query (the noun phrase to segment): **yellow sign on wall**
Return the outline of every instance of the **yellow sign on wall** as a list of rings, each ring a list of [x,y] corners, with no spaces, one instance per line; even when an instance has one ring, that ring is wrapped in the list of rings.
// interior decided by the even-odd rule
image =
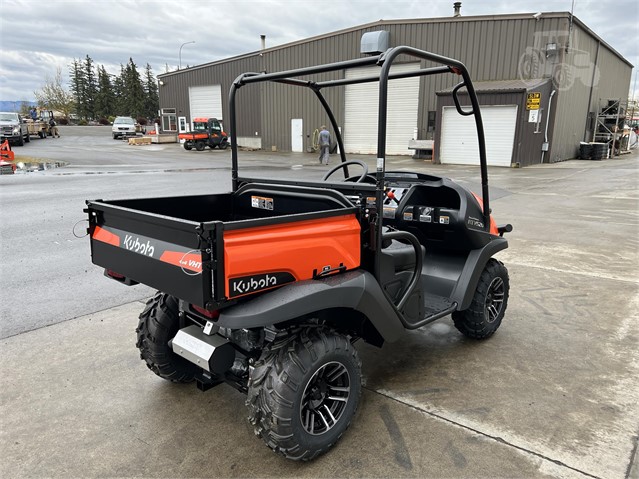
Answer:
[[[541,99],[541,93],[539,92],[532,92],[527,94],[526,106],[526,110],[538,110],[540,109]]]

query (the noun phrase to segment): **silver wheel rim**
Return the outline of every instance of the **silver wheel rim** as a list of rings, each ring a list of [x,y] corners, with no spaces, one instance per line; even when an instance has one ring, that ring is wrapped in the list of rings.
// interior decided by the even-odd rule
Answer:
[[[339,362],[329,362],[318,369],[309,380],[303,392],[300,410],[300,420],[305,431],[312,435],[320,435],[329,431],[337,424],[344,413],[350,396],[350,376],[345,366]]]
[[[489,323],[493,323],[499,316],[502,310],[505,293],[505,285],[503,279],[500,277],[495,277],[490,284],[486,295],[485,308],[485,317]]]

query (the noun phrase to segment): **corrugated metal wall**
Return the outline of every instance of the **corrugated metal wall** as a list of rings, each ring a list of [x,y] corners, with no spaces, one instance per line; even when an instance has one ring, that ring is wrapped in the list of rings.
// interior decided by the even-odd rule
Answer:
[[[554,81],[557,91],[556,114],[551,147],[549,154],[550,163],[577,157],[579,142],[592,140],[588,127],[588,113],[599,111],[602,105],[600,100],[627,98],[632,69],[628,64],[622,61],[610,49],[579,26],[574,24],[573,33],[568,51],[562,50],[560,66],[565,73],[562,81]]]
[[[408,45],[458,59],[465,63],[475,81],[549,77],[558,63],[573,61],[576,54],[565,55],[562,46],[566,45],[569,26],[569,13],[544,13],[539,20],[527,15],[512,15],[395,21],[382,21],[359,28],[334,33],[263,51],[219,64],[214,64],[162,77],[167,84],[160,91],[161,107],[175,107],[188,116],[188,86],[221,83],[223,92],[228,90],[233,79],[242,71],[277,71],[358,58],[361,35],[367,31],[386,30],[390,32],[391,46]],[[290,122],[292,118],[303,118],[306,149],[310,144],[313,130],[328,121],[314,95],[302,88],[263,84],[246,86],[238,92],[238,136],[261,135],[263,148],[269,149],[273,146],[280,150],[291,150]],[[576,146],[583,137],[591,92],[593,97],[591,111],[596,110],[599,98],[618,97],[627,94],[631,68],[602,44],[599,50],[598,64],[601,75],[596,93],[578,79],[570,89],[558,92],[553,110],[558,114],[555,122],[551,117],[551,131],[555,125],[551,155],[553,159],[573,157]],[[436,110],[436,92],[452,87],[459,79],[454,74],[421,78],[418,120],[418,139],[432,138],[427,131],[428,112]],[[575,23],[572,47],[595,59],[599,41]],[[344,121],[344,87],[324,91],[340,126]],[[546,44],[554,42],[560,47],[556,57],[546,57]],[[586,65],[578,70],[581,80],[592,74]],[[313,79],[341,78],[344,72],[336,72]],[[224,113],[228,109],[224,98]]]
[[[177,116],[186,116],[188,123],[192,121],[189,111],[189,87],[220,84],[222,93],[222,105],[224,120],[228,118],[228,92],[233,81],[242,73],[252,71],[260,71],[260,56],[256,54],[251,56],[210,66],[198,67],[160,76],[164,84],[159,90],[161,108],[177,108]],[[237,95],[237,116],[243,120],[238,123],[238,136],[255,136],[256,131],[261,136],[262,123],[261,119],[259,90],[255,88],[243,87]]]

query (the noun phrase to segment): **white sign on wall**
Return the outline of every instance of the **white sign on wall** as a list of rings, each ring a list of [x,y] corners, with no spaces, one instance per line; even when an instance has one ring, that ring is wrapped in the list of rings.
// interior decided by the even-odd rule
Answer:
[[[528,122],[531,123],[536,123],[538,122],[539,110],[529,110],[529,117]]]

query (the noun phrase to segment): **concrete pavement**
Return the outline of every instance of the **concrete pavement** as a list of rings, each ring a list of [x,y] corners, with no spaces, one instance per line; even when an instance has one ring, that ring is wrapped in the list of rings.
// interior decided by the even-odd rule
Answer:
[[[636,154],[601,162],[574,161],[519,170],[491,169],[491,182],[496,192],[492,207],[498,223],[511,222],[516,230],[509,236],[510,248],[498,256],[510,269],[511,293],[506,317],[498,333],[488,341],[476,342],[461,337],[448,318],[408,334],[400,342],[386,345],[381,350],[359,343],[366,388],[356,417],[348,432],[331,452],[306,465],[280,459],[254,437],[247,423],[243,395],[224,385],[202,394],[192,385],[171,385],[153,375],[139,358],[134,345],[136,319],[144,304],[137,301],[8,338],[0,341],[0,477],[589,477],[616,478],[637,477],[636,459],[639,424],[639,241],[639,158]],[[399,161],[393,167],[440,173],[446,168]],[[475,174],[461,168],[450,175],[472,183]]]

